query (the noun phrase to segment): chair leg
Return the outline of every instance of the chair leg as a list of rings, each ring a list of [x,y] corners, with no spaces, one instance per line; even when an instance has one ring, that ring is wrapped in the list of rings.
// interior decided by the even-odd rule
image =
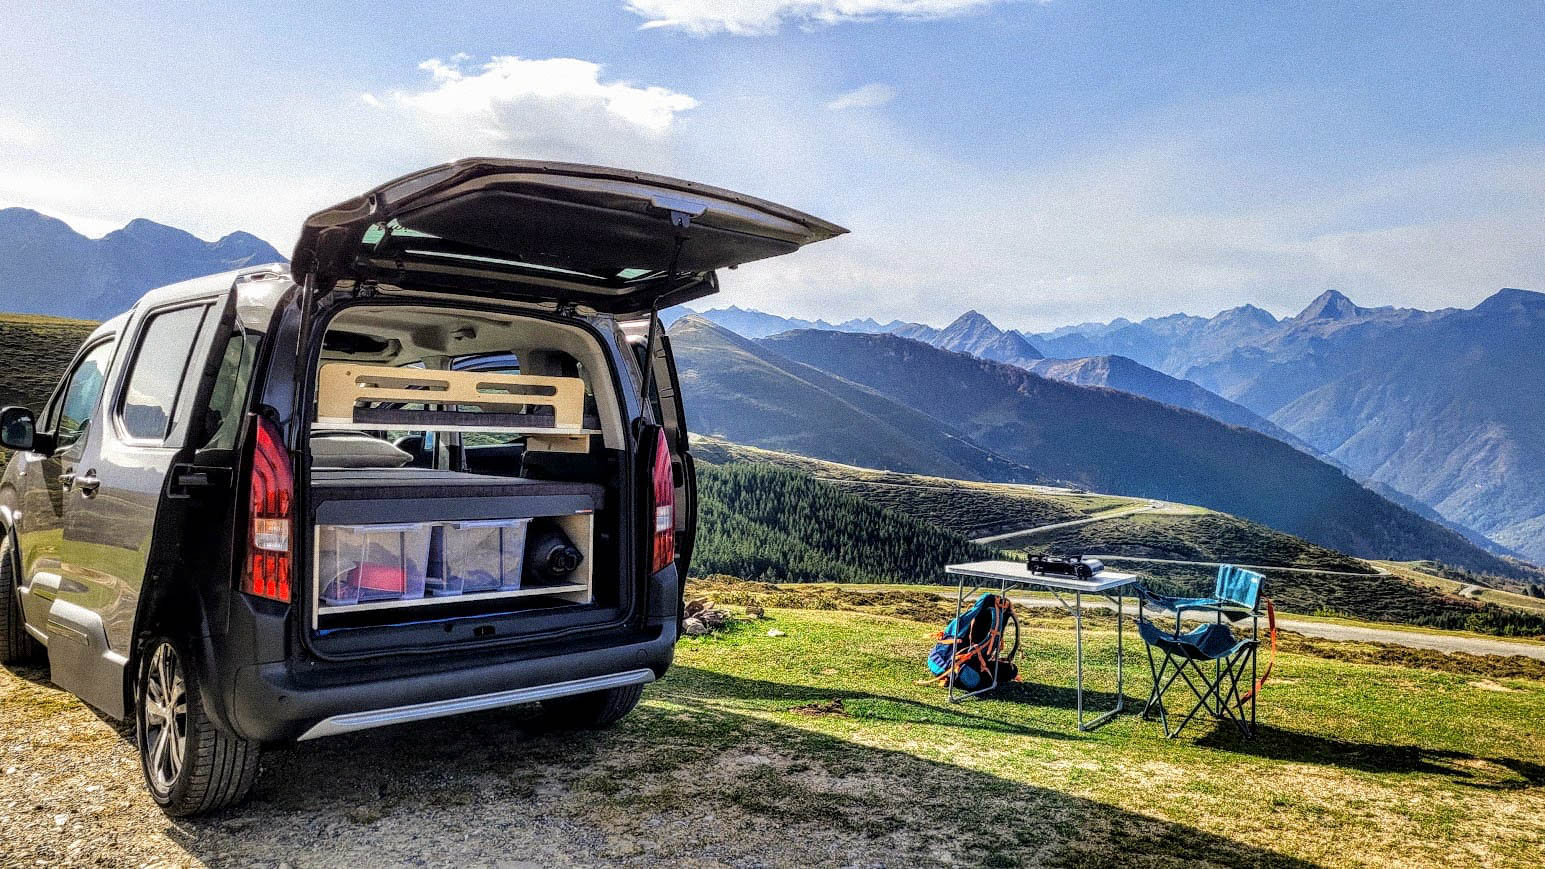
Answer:
[[[1159,700],[1158,690],[1162,673],[1155,666],[1152,646],[1145,646],[1150,671],[1151,681],[1150,694],[1141,715],[1145,720],[1148,716],[1150,711]]]
[[[1240,693],[1240,682],[1244,675],[1244,665],[1248,656],[1252,677],[1249,684],[1253,687],[1257,647],[1251,646],[1243,650],[1230,665],[1231,674],[1228,695],[1229,717],[1247,738],[1255,736],[1255,709],[1253,692],[1249,702],[1248,714],[1245,708],[1246,702]]]
[[[1208,701],[1216,684],[1209,684],[1205,673],[1197,662],[1191,659],[1184,659],[1181,664],[1181,675],[1188,686],[1197,698],[1197,702],[1186,715],[1175,729],[1173,736],[1179,734],[1198,712],[1206,708],[1211,715],[1212,709]],[[1190,675],[1186,673],[1184,668],[1187,664],[1196,673],[1197,681],[1193,681]],[[1206,691],[1198,686],[1198,681],[1201,685],[1206,686]]]
[[[1226,719],[1235,725],[1246,738],[1254,736],[1253,721],[1247,723],[1245,719],[1244,701],[1239,691],[1239,682],[1243,675],[1247,655],[1253,655],[1254,649],[1250,646],[1229,659],[1218,659],[1217,664],[1221,672],[1220,678],[1209,687],[1209,695],[1218,705],[1219,714],[1215,716],[1220,721]]]
[[[1157,707],[1162,728],[1167,738],[1172,738],[1178,730],[1171,732],[1166,707],[1163,701],[1163,695],[1173,683],[1177,677],[1183,675],[1181,668],[1174,657],[1166,653],[1162,662],[1156,669],[1153,665],[1151,646],[1149,652],[1151,673],[1154,677],[1154,686],[1151,692],[1149,702],[1143,713],[1144,718],[1148,717],[1150,709]],[[1168,672],[1168,679],[1164,678]]]

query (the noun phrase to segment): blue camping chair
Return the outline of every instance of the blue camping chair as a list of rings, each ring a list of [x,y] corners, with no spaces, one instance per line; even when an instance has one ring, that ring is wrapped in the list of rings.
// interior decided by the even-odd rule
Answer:
[[[1153,685],[1143,717],[1156,710],[1167,737],[1174,738],[1203,708],[1216,719],[1232,721],[1245,736],[1253,735],[1255,728],[1256,696],[1266,676],[1256,679],[1260,611],[1257,606],[1264,575],[1232,565],[1220,565],[1212,598],[1183,598],[1156,594],[1139,585],[1136,590],[1142,602],[1138,617],[1138,632],[1146,644]],[[1177,678],[1186,682],[1198,701],[1172,731],[1163,696]],[[1149,621],[1144,612],[1148,606],[1175,612],[1175,631],[1167,631]],[[1216,620],[1185,632],[1181,627],[1183,613],[1212,613]],[[1238,638],[1223,619],[1236,622],[1248,617],[1253,620],[1250,637]],[[1276,642],[1275,612],[1269,600],[1266,605],[1274,653]],[[1248,667],[1249,675],[1245,692],[1239,687]],[[1160,651],[1162,659],[1156,659],[1155,650]]]

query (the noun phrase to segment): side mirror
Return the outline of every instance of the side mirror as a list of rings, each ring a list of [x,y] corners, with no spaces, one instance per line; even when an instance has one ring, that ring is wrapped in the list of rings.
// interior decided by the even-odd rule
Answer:
[[[41,446],[39,437],[36,431],[36,422],[32,411],[24,407],[13,406],[0,409],[0,445],[17,451],[35,451]]]

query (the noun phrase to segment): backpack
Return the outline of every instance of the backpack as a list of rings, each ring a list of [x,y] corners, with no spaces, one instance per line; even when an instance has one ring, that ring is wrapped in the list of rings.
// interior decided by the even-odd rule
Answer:
[[[1017,679],[1017,669],[1012,662],[999,659],[1002,649],[1004,625],[1012,614],[1013,605],[1007,597],[988,593],[982,595],[971,608],[953,619],[936,637],[939,641],[927,658],[928,669],[940,681],[948,681],[952,674],[956,685],[971,692],[993,681],[995,663],[999,682]]]

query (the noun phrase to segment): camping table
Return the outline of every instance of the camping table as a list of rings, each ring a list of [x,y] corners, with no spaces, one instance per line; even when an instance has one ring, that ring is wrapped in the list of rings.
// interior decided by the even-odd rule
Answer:
[[[1075,681],[1078,727],[1079,731],[1090,731],[1104,724],[1124,709],[1123,680],[1123,645],[1124,599],[1126,590],[1136,582],[1136,575],[1104,570],[1088,580],[1065,576],[1031,574],[1023,562],[995,560],[945,566],[946,573],[957,577],[957,619],[963,610],[968,578],[974,582],[970,594],[997,585],[1000,594],[1006,594],[1010,586],[1047,589],[1075,618],[1076,675]],[[1082,597],[1086,594],[1098,594],[1115,601],[1118,619],[1116,707],[1085,723],[1084,718],[1082,618]],[[998,686],[996,666],[991,684],[976,691],[957,695],[953,671],[949,680],[949,700],[954,702],[992,690]],[[1073,593],[1072,605],[1062,595],[1067,592]]]

